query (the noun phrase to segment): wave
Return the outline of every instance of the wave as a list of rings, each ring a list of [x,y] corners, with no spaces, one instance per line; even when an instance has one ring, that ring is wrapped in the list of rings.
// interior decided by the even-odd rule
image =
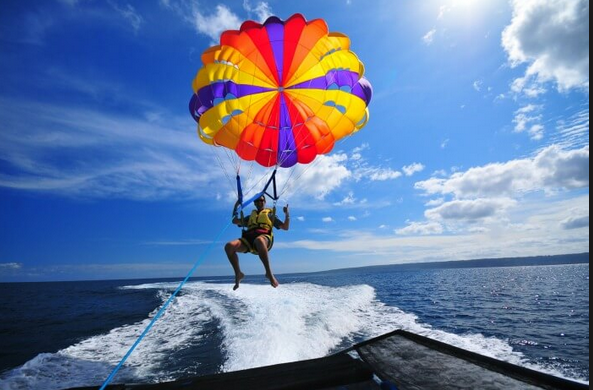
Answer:
[[[307,283],[288,283],[275,290],[266,285],[242,284],[240,290],[232,291],[229,285],[204,282],[190,282],[133,352],[112,383],[161,382],[200,372],[200,366],[206,364],[205,357],[217,351],[223,357],[217,371],[226,372],[325,356],[353,343],[398,329],[420,334],[468,350],[523,366],[561,375],[557,369],[532,364],[507,341],[475,334],[458,335],[434,329],[430,325],[419,322],[416,316],[378,301],[374,288],[364,284],[344,287],[330,287]],[[113,329],[108,333],[92,337],[52,354],[41,354],[20,367],[7,373],[0,383],[0,389],[62,389],[68,387],[100,385],[134,343],[159,309],[155,309],[145,320]],[[163,304],[178,285],[171,283],[152,283],[122,287],[128,289],[155,289]],[[192,348],[203,348],[202,361],[178,357]],[[212,345],[212,335],[219,341]]]

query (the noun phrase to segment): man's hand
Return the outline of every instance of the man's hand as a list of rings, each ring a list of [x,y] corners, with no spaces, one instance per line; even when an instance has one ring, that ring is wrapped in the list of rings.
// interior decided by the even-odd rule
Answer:
[[[283,211],[287,217],[288,215],[288,203],[287,205],[283,207]]]
[[[239,217],[238,213],[238,209],[241,203],[239,200],[237,200],[233,208],[233,215],[232,213],[233,218],[237,218]]]

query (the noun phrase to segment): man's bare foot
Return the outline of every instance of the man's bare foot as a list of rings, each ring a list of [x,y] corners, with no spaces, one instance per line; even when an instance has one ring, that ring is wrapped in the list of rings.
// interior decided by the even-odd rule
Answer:
[[[266,274],[266,279],[267,277],[270,281],[271,286],[275,288],[279,286],[279,282],[277,280],[274,276],[273,274]]]
[[[240,273],[235,275],[235,284],[233,288],[233,290],[237,290],[241,281],[244,277],[245,276],[241,271]]]

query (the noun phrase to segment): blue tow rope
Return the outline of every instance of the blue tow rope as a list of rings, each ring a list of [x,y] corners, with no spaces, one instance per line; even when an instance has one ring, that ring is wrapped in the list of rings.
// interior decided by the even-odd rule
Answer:
[[[149,331],[157,320],[159,319],[193,273],[202,262],[208,253],[210,252],[221,236],[232,223],[230,220],[229,222],[218,234],[212,243],[208,246],[204,252],[196,262],[185,278],[161,308],[150,322],[145,329],[112,372],[100,388],[100,390],[104,390],[113,379],[124,363],[132,353]]]

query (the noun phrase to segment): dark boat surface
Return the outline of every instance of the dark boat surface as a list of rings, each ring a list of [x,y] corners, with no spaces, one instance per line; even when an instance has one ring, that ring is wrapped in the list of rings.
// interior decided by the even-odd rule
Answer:
[[[541,389],[589,389],[588,385],[532,370],[471,352],[434,340],[401,330],[392,332],[366,341],[335,354],[321,358],[218,374],[194,377],[159,384],[113,384],[106,388],[112,390],[165,390],[188,389],[213,390],[229,389],[238,390],[306,389],[347,390],[378,389],[401,390],[440,389],[520,390]],[[90,390],[98,387],[80,387],[75,390]]]

